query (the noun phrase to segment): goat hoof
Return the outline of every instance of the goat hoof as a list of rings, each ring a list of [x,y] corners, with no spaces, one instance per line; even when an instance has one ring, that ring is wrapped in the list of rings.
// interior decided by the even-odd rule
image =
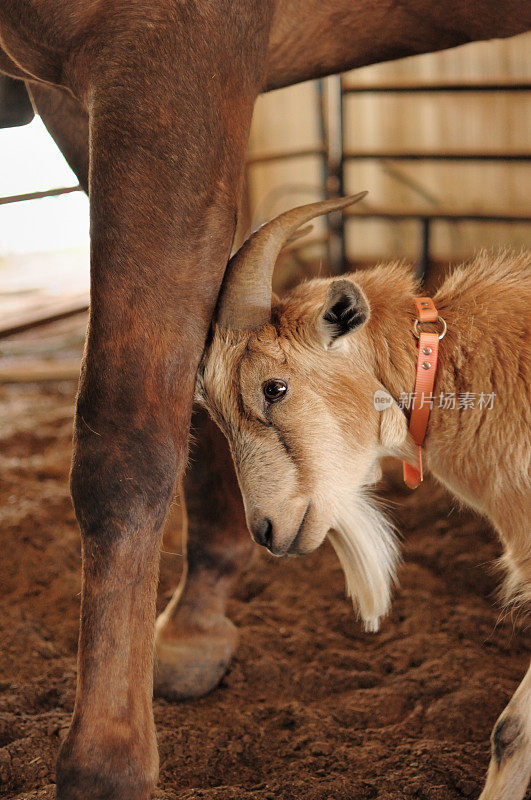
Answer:
[[[219,683],[227,671],[238,642],[239,636],[235,626],[224,614],[208,620],[208,626],[195,629],[187,629],[170,634],[165,629],[156,632],[154,690],[156,695],[172,701],[201,697],[214,689]]]

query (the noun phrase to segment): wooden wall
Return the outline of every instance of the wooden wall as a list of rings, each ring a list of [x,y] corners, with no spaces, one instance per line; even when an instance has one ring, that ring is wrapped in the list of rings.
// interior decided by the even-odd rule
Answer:
[[[439,94],[423,95],[350,95],[346,100],[345,148],[355,149],[473,150],[506,152],[529,151],[531,127],[531,96],[527,94],[491,93]],[[528,164],[432,162],[351,162],[347,168],[347,191],[370,190],[369,204],[400,209],[432,208],[519,213],[528,211],[531,168]],[[416,82],[501,80],[530,81],[530,34],[509,40],[475,43],[441,53],[422,56],[356,70],[347,75],[345,79],[370,84],[409,79]],[[267,94],[258,100],[250,140],[250,155],[268,151],[311,147],[319,144],[316,85],[309,83]],[[290,206],[318,199],[322,190],[321,160],[315,157],[251,166],[247,172],[253,227]],[[527,225],[500,223],[440,222],[433,226],[432,255],[441,260],[463,258],[480,247],[531,244]],[[363,260],[393,257],[415,258],[419,244],[418,222],[353,221],[348,223],[347,247],[350,257]],[[400,181],[401,176],[419,186],[418,192]]]

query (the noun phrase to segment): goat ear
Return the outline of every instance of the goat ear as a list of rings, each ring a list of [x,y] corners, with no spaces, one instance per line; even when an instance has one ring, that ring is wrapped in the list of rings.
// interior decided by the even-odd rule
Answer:
[[[354,282],[343,279],[338,279],[331,282],[328,288],[325,303],[319,318],[320,329],[325,346],[329,346],[339,338],[360,328],[367,323],[370,316],[370,309],[368,301],[362,289]]]

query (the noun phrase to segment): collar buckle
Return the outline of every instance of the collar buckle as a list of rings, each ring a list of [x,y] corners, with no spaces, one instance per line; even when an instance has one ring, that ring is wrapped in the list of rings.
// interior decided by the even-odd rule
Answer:
[[[447,332],[447,325],[445,320],[437,314],[436,321],[437,323],[441,323],[442,327],[442,331],[438,336],[439,341],[443,339]],[[423,321],[417,318],[414,322],[413,327],[413,332],[416,338],[419,339],[421,334],[419,330],[419,326]]]

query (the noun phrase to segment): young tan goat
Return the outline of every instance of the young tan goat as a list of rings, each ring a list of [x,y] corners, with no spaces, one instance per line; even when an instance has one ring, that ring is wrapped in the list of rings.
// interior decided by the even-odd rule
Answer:
[[[381,456],[390,455],[413,462],[415,450],[399,400],[413,392],[417,358],[414,296],[419,293],[409,269],[397,263],[333,279],[320,279],[301,284],[283,299],[272,302],[271,278],[280,248],[312,217],[350,205],[357,197],[319,203],[289,211],[257,231],[231,260],[218,305],[216,322],[198,380],[198,396],[228,438],[235,463],[252,538],[278,556],[314,551],[328,535],[344,568],[348,590],[368,630],[376,630],[388,607],[399,552],[391,525],[370,499],[366,489],[377,481]],[[529,536],[530,483],[529,368],[530,357],[528,325],[531,302],[531,272],[528,254],[484,254],[452,273],[433,298],[439,313],[447,325],[447,334],[440,344],[433,404],[423,455],[431,472],[462,501],[490,519],[502,540],[506,573],[505,600],[525,607],[531,598],[531,540]],[[492,736],[492,759],[481,800],[522,800],[531,772],[531,668],[497,723]]]

